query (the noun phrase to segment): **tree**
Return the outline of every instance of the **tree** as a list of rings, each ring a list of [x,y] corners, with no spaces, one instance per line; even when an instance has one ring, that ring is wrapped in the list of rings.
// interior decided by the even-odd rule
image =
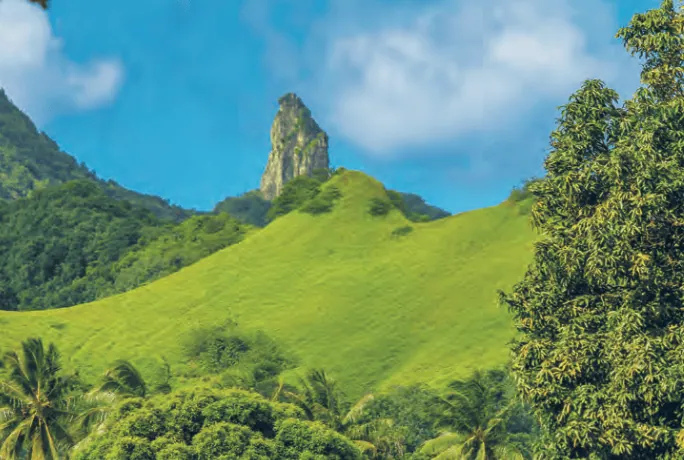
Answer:
[[[298,388],[291,390],[284,389],[282,393],[286,400],[301,408],[307,419],[313,421],[319,421],[338,432],[353,440],[359,448],[367,455],[373,457],[389,451],[397,451],[403,453],[403,438],[398,430],[394,429],[392,420],[387,418],[369,418],[365,412],[367,405],[375,399],[373,394],[365,395],[351,407],[344,401],[344,395],[335,381],[323,369],[312,369],[307,373],[305,378],[300,379]]]
[[[142,376],[136,368],[130,362],[123,360],[118,360],[106,371],[103,377],[103,382],[99,389],[102,392],[110,392],[124,396],[137,397],[145,397],[147,393],[147,386]]]
[[[255,393],[239,390],[220,390],[195,387],[191,390],[177,391],[167,395],[158,395],[147,399],[137,398],[121,400],[113,412],[101,433],[93,435],[74,450],[74,459],[127,458],[239,459],[273,458],[284,459],[323,458],[352,460],[361,458],[360,453],[351,441],[320,423],[303,420],[302,411],[291,405],[269,401]]]
[[[7,369],[7,379],[0,381],[0,435],[4,440],[0,449],[0,458],[10,460],[20,458],[53,459],[63,458],[62,451],[73,443],[73,439],[68,430],[69,424],[75,415],[70,406],[70,394],[77,384],[75,377],[61,375],[60,357],[56,347],[51,343],[46,351],[41,339],[31,338],[22,343],[20,352],[8,352],[3,361]]]
[[[449,386],[449,391],[441,400],[442,413],[437,423],[443,430],[439,436],[425,443],[419,453],[434,455],[438,458],[458,458],[464,460],[524,459],[529,452],[530,427],[523,427],[527,432],[510,433],[511,422],[519,403],[506,383],[506,374],[499,370],[486,372],[477,371],[470,379],[453,381]]]
[[[532,222],[541,234],[534,250],[534,259],[523,280],[502,298],[514,316],[519,334],[513,345],[513,371],[520,391],[542,422],[541,451],[550,458],[615,458],[648,459],[680,458],[684,453],[675,440],[682,435],[684,394],[684,307],[681,287],[684,283],[684,105],[683,90],[684,48],[683,44],[684,14],[671,0],[665,0],[658,9],[634,16],[629,25],[618,32],[628,51],[642,58],[641,87],[623,107],[617,107],[618,95],[596,80],[586,81],[565,106],[551,139],[551,150],[545,162],[546,176],[530,187],[537,199],[532,211]]]

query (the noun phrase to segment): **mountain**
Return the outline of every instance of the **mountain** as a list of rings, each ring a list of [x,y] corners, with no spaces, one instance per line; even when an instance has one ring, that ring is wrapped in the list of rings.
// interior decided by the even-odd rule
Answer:
[[[297,176],[306,175],[311,176],[315,170],[329,170],[328,136],[319,126],[313,118],[310,111],[298,96],[293,93],[289,93],[279,98],[279,109],[272,124],[270,137],[272,146],[264,173],[262,174],[260,189],[264,197],[268,200],[272,200],[280,194],[285,183]]]
[[[13,104],[4,91],[0,88],[0,199],[11,200],[27,196],[34,190],[75,180],[90,180],[95,182],[111,197],[125,200],[150,210],[158,217],[175,221],[180,221],[197,213],[171,204],[159,197],[135,192],[127,189],[112,181],[104,181],[100,179],[82,163],[80,164],[71,156],[61,151],[56,143],[44,133],[38,131],[31,119]]]
[[[194,216],[178,224],[156,217],[147,209],[124,200],[113,199],[93,180],[82,179],[34,190],[29,197],[0,203],[0,310],[32,310],[64,307],[86,302],[135,288],[145,283],[169,274],[241,239],[250,227],[240,223],[226,214]]]
[[[40,336],[47,342],[55,342],[72,367],[78,367],[83,376],[94,381],[110,361],[130,358],[145,374],[152,371],[151,357],[162,353],[179,376],[186,372],[182,342],[188,331],[203,325],[213,326],[234,318],[244,330],[263,330],[298,356],[301,366],[325,367],[354,398],[369,389],[420,381],[436,385],[480,367],[506,363],[508,356],[507,342],[514,334],[510,317],[497,303],[496,289],[507,289],[522,276],[530,259],[535,235],[517,203],[510,202],[425,223],[411,223],[395,207],[371,212],[377,203],[390,201],[381,183],[359,172],[347,171],[336,174],[322,186],[321,194],[336,188],[339,197],[330,211],[316,214],[296,210],[247,235],[245,239],[173,274],[132,291],[76,307],[36,312],[0,312],[0,348],[9,348],[29,336]]]
[[[243,222],[260,227],[264,226],[271,220],[274,213],[271,202],[278,199],[289,182],[298,177],[305,176],[322,182],[328,178],[331,172],[328,149],[328,137],[312,117],[311,112],[295,93],[287,93],[279,99],[279,109],[271,126],[271,142],[272,146],[262,178],[259,190],[251,191],[237,197],[228,197],[215,206],[214,212],[227,212]],[[451,215],[446,211],[427,204],[419,195],[389,191],[394,204],[412,221],[427,221],[439,219]],[[298,184],[305,187],[315,185],[312,181],[305,181]],[[292,190],[292,197],[297,196],[297,190]],[[291,203],[309,195],[305,194]]]

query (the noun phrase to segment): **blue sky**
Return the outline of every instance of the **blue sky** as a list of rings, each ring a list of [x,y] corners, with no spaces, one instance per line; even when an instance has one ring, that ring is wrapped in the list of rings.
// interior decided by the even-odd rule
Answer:
[[[257,188],[270,149],[269,132],[279,96],[292,90],[301,96],[331,138],[330,153],[333,165],[363,170],[394,189],[416,193],[453,213],[499,203],[524,178],[540,173],[557,109],[585,78],[600,77],[627,97],[638,85],[638,67],[613,37],[619,25],[625,25],[633,13],[659,6],[656,0],[229,0],[161,0],[97,2],[90,0],[55,0],[48,15],[21,0],[0,0],[0,85],[65,150],[106,178],[133,189],[162,196],[181,206],[207,210],[224,197]]]

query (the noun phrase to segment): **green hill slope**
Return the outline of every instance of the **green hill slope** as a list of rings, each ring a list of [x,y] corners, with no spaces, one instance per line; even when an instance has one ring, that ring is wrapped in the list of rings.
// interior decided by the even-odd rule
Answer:
[[[190,327],[219,324],[232,317],[245,329],[262,329],[298,355],[303,366],[325,366],[352,395],[391,384],[421,381],[439,383],[477,367],[503,363],[507,358],[507,343],[513,333],[508,313],[496,304],[496,289],[508,287],[520,277],[531,257],[532,230],[515,205],[504,204],[427,223],[409,223],[396,209],[383,217],[372,217],[367,210],[372,197],[387,198],[382,184],[359,172],[346,172],[330,180],[326,186],[337,185],[344,195],[331,213],[314,216],[298,212],[290,213],[240,242],[174,274],[130,292],[85,305],[47,312],[0,312],[0,347],[14,346],[20,339],[38,335],[57,344],[65,357],[87,377],[99,376],[106,364],[118,358],[131,359],[145,372],[150,367],[149,356],[165,355],[175,370],[182,369],[181,337]],[[392,235],[395,229],[410,225],[414,230],[402,236]]]
[[[56,143],[44,133],[39,131],[29,117],[14,105],[0,87],[0,200],[11,200],[29,196],[32,191],[53,185],[58,185],[73,180],[91,180],[104,190],[108,196],[116,199],[125,200],[150,210],[159,217],[175,221],[180,221],[198,213],[171,204],[158,196],[148,195],[129,190],[112,181],[101,180],[83,164],[79,164],[73,157],[61,151]]]

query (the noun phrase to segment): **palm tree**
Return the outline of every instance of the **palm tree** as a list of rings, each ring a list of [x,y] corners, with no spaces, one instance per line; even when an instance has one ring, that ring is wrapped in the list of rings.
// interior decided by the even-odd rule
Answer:
[[[374,400],[372,393],[363,397],[350,408],[344,401],[344,396],[334,380],[323,369],[314,369],[309,371],[304,379],[299,378],[299,387],[293,391],[286,389],[282,381],[274,394],[273,399],[277,399],[284,395],[285,400],[293,403],[301,408],[308,419],[314,421],[320,421],[354,441],[361,450],[367,455],[374,458],[390,451],[403,453],[403,438],[394,427],[391,419],[373,419],[366,416],[365,410],[370,402]]]
[[[23,458],[53,460],[60,458],[60,454],[73,444],[73,439],[67,428],[75,415],[70,409],[70,393],[76,388],[77,380],[74,376],[61,376],[60,357],[56,347],[51,343],[46,351],[40,338],[32,338],[22,342],[20,353],[10,352],[5,355],[3,361],[7,371],[5,380],[0,381],[0,435],[4,440],[0,448],[0,458],[8,460]]]
[[[502,371],[494,371],[484,372],[478,371],[468,380],[458,380],[449,385],[450,389],[449,393],[441,399],[443,414],[438,424],[445,430],[440,436],[423,444],[419,452],[430,455],[437,459],[488,460],[513,459],[524,459],[529,453],[525,447],[526,434],[510,434],[507,427],[512,411],[516,408],[517,402],[512,396],[506,381],[506,374]]]
[[[144,398],[147,394],[147,386],[142,376],[132,363],[128,361],[122,360],[118,360],[113,363],[111,368],[107,369],[103,377],[103,382],[99,389],[100,392],[109,392],[128,397],[140,397]]]

